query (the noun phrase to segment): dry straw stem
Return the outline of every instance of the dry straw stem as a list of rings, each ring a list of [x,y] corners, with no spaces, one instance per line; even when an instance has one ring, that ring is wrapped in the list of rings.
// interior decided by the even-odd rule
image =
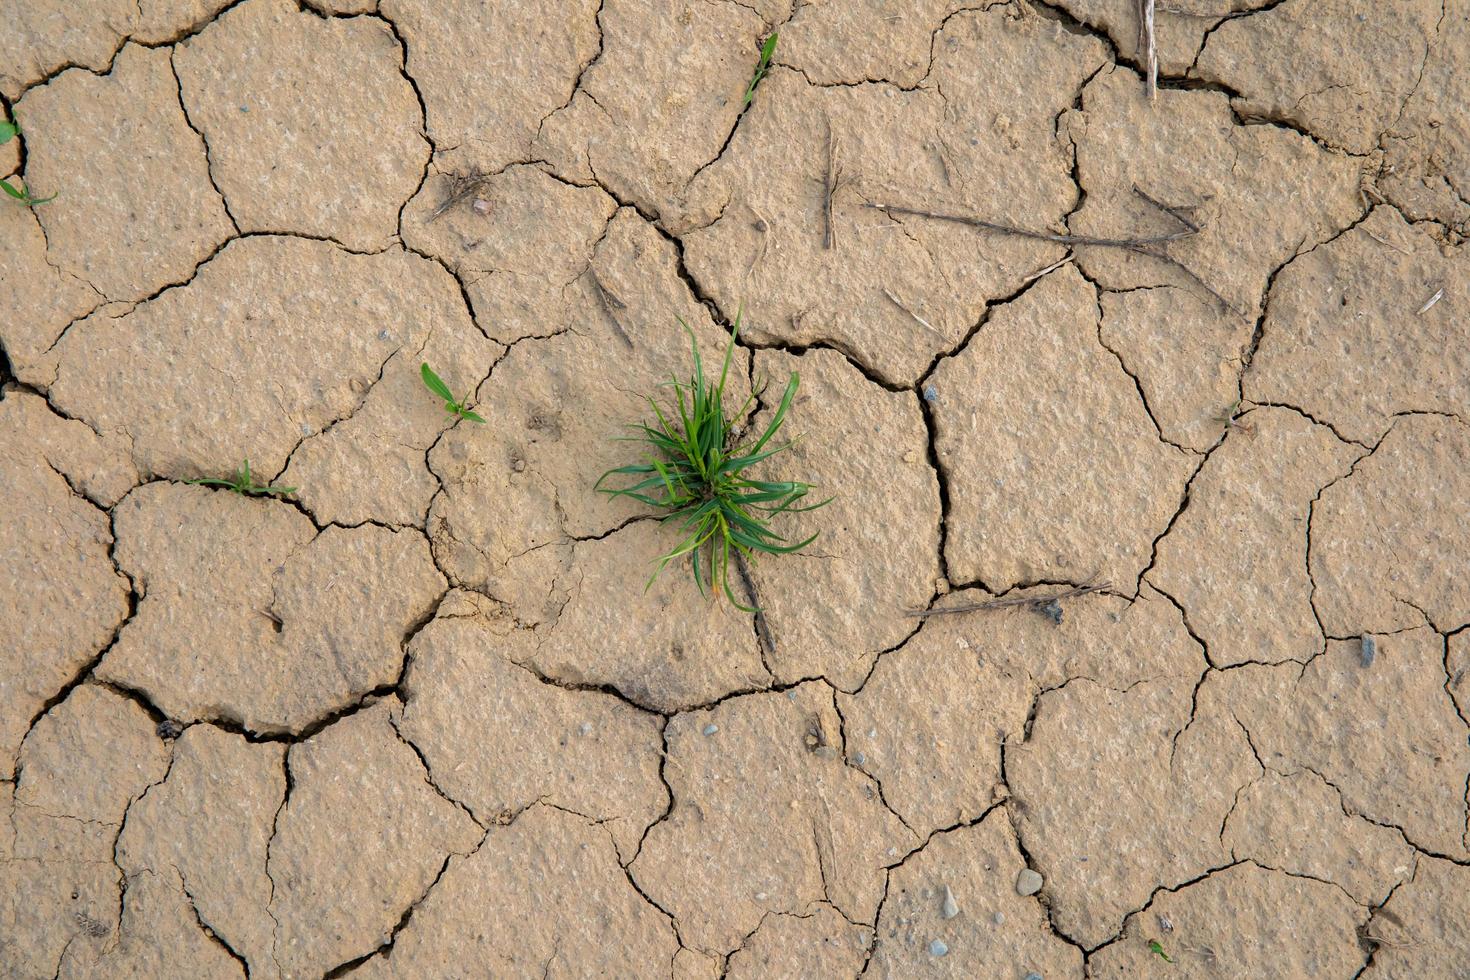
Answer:
[[[1428,311],[1442,299],[1445,291],[1444,287],[1440,287],[1417,311],[1417,315],[1422,315]]]
[[[886,287],[882,287],[882,291],[889,300],[902,311],[920,325],[940,336],[943,336],[936,328],[899,299],[895,294]]]
[[[835,247],[836,233],[833,215],[833,198],[840,181],[840,171],[836,164],[837,141],[833,133],[830,115],[827,119],[827,156],[824,177],[824,196],[823,205],[824,227],[823,249],[829,250]]]
[[[633,349],[634,345],[622,326],[617,315],[617,311],[626,309],[626,304],[604,286],[595,272],[589,267],[588,271],[596,293],[616,332],[629,349]]]
[[[1140,23],[1140,45],[1145,51],[1148,90],[1150,101],[1156,101],[1157,93],[1158,57],[1155,30],[1155,0],[1138,0]]]
[[[933,616],[992,610],[1021,606],[1044,606],[1052,602],[1109,589],[1109,582],[1094,585],[1078,586],[1053,594],[1036,596],[1032,595],[1001,598],[982,602],[924,610],[909,610],[906,614],[912,618],[928,618]]]

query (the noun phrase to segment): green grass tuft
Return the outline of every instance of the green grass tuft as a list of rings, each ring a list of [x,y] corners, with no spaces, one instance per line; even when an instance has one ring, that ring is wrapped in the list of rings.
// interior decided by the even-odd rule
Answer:
[[[188,484],[221,487],[244,496],[285,496],[294,493],[297,488],[255,484],[248,459],[246,458],[240,471],[227,479],[215,478],[205,478],[183,481]]]
[[[448,413],[483,425],[487,420],[466,407],[469,396],[467,395],[464,400],[456,400],[448,387],[426,362],[421,364],[421,376],[425,387],[444,401],[444,409]]]
[[[667,410],[649,396],[657,425],[635,424],[636,435],[625,438],[645,446],[645,462],[611,469],[602,475],[595,488],[614,497],[625,497],[666,512],[663,522],[676,522],[685,536],[677,546],[659,558],[648,585],[675,559],[688,555],[696,584],[704,595],[718,589],[740,610],[755,612],[736,598],[728,582],[731,558],[795,553],[813,542],[817,534],[792,544],[769,528],[771,520],[783,513],[813,510],[830,501],[800,506],[812,486],[804,482],[759,480],[748,477],[749,468],[790,448],[791,443],[771,443],[784,423],[800,383],[798,373],[792,372],[778,407],[763,432],[751,442],[739,443],[736,422],[747,414],[757,396],[753,392],[734,414],[726,414],[724,395],[739,326],[738,316],[717,382],[706,376],[693,331],[680,320],[691,341],[694,374],[686,383],[673,379],[665,384],[675,395]],[[606,481],[624,477],[630,484],[617,488],[604,487]]]

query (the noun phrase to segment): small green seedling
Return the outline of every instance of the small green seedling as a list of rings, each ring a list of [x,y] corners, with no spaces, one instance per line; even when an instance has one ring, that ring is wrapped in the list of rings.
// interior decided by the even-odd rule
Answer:
[[[782,513],[813,510],[830,501],[798,507],[811,488],[806,482],[755,480],[745,474],[750,467],[791,447],[791,443],[769,444],[784,423],[797,391],[800,377],[793,371],[777,408],[763,432],[753,442],[738,444],[737,420],[745,418],[757,395],[753,392],[734,414],[727,414],[723,400],[740,321],[737,317],[718,382],[706,377],[693,331],[680,320],[689,336],[693,353],[693,376],[687,383],[673,379],[663,385],[673,389],[674,400],[668,411],[649,397],[657,425],[633,425],[638,434],[623,438],[643,444],[647,451],[644,462],[608,470],[594,488],[615,497],[625,497],[667,512],[661,520],[677,522],[685,538],[657,560],[647,588],[670,562],[688,554],[697,586],[704,595],[719,588],[736,608],[749,612],[757,611],[736,599],[729,582],[729,560],[766,554],[791,554],[804,548],[817,538],[816,533],[794,544],[770,530],[769,521]],[[632,484],[619,488],[604,488],[610,478],[627,477]]]
[[[744,95],[743,106],[749,106],[753,99],[756,86],[769,72],[778,37],[777,33],[772,33],[762,44],[760,48],[760,57],[755,71]]]
[[[444,401],[444,409],[450,414],[478,423],[484,424],[486,420],[466,407],[468,396],[462,401],[457,401],[448,387],[430,367],[426,362],[421,364],[421,376],[425,387]]]
[[[213,478],[203,478],[184,481],[189,484],[221,487],[243,496],[286,496],[295,492],[296,487],[280,487],[256,484],[252,475],[248,458],[246,458],[241,469],[229,479]]]
[[[1149,950],[1160,957],[1165,961],[1170,963],[1174,962],[1170,956],[1165,952],[1161,944],[1155,939],[1149,939],[1147,945]]]
[[[0,190],[13,199],[26,206],[31,207],[45,203],[55,198],[56,194],[43,198],[34,198],[25,187],[16,187],[6,180],[0,178]],[[7,121],[0,120],[0,145],[7,143],[19,133],[18,127],[14,124]]]

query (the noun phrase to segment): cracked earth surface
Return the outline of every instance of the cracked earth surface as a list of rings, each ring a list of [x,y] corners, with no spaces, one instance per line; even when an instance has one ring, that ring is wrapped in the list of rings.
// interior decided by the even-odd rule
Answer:
[[[0,173],[58,198],[35,209],[0,203],[0,977],[86,977],[1466,977],[1470,967],[1470,185],[1470,0],[1183,0],[1155,11],[1159,93],[1151,100],[1136,0],[689,0],[444,4],[414,0],[0,0],[0,104],[22,134],[0,150]],[[590,488],[627,450],[611,439],[688,355],[678,316],[713,359],[739,310],[738,396],[794,369],[803,377],[785,468],[839,494],[788,530],[823,534],[808,552],[748,569],[760,616],[702,600],[682,574],[639,585],[674,531]],[[247,499],[185,482],[232,471],[242,459],[295,496]],[[489,425],[458,423],[421,389],[421,360],[465,391]],[[743,105],[759,42],[779,31],[773,68]],[[1076,241],[1166,235],[1198,229],[1145,251]],[[937,218],[937,212],[1038,232],[1028,237]]]

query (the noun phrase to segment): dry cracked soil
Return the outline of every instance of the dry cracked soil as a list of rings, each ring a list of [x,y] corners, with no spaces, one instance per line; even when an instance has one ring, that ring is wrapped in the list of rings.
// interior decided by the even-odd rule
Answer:
[[[506,0],[0,0],[0,104],[21,132],[0,149],[0,174],[54,201],[0,210],[0,978],[961,977],[1466,978],[1470,972],[1470,124],[1470,0]],[[761,613],[703,599],[682,572],[641,583],[676,531],[592,485],[631,451],[613,439],[648,412],[642,395],[688,363],[680,316],[712,360],[739,310],[735,397],[756,392],[754,426],[775,409],[762,382],[801,373],[783,470],[837,495],[827,508],[782,519],[785,533],[822,535],[804,555],[757,561],[739,583]],[[232,472],[247,457],[260,479],[298,488],[290,497],[251,497],[189,482]],[[426,360],[489,422],[457,421],[420,384]],[[762,40],[775,32],[775,58],[746,103]]]

